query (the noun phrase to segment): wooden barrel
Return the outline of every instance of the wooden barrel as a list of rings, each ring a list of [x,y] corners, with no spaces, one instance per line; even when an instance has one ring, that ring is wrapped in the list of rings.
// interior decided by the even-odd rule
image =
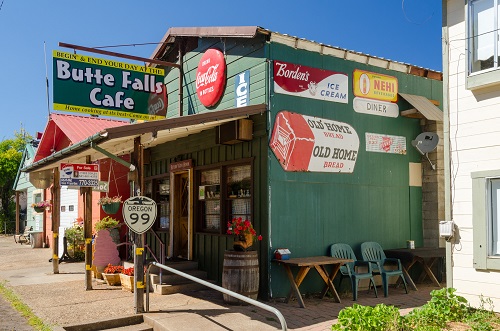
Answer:
[[[256,251],[225,251],[223,264],[222,287],[252,299],[257,299],[259,284],[259,271],[258,256]],[[226,294],[223,294],[224,302],[232,304],[245,304],[244,302]]]

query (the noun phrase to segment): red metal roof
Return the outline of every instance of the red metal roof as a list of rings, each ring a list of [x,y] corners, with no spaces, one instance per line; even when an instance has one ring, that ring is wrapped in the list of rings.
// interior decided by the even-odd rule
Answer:
[[[81,141],[105,129],[121,126],[129,124],[129,121],[107,119],[95,117],[70,115],[55,113],[51,113],[49,119],[35,155],[34,162],[42,159],[56,152],[73,144]]]

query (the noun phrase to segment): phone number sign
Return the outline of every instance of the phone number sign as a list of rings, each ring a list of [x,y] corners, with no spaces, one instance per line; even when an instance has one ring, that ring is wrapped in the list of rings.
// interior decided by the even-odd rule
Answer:
[[[78,164],[60,163],[60,185],[74,186],[83,187],[93,187],[98,185],[99,179],[99,164]]]
[[[130,230],[138,234],[144,233],[150,229],[154,223],[156,219],[157,215],[157,206],[155,201],[150,198],[143,196],[135,196],[137,197],[132,197],[124,201],[122,211],[124,220]]]

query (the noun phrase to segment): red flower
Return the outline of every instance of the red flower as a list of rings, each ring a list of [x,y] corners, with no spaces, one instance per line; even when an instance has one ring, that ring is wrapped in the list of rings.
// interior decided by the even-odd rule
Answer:
[[[256,239],[261,240],[262,240],[262,235],[260,235],[256,238],[257,234],[251,223],[248,219],[243,220],[241,217],[237,217],[239,218],[233,218],[232,221],[228,222],[227,225],[227,234],[237,235],[246,234],[251,234],[254,240]]]

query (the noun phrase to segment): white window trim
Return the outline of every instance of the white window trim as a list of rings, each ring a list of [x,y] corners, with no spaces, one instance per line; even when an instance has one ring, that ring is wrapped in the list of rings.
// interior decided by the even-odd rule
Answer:
[[[491,208],[490,207],[488,194],[489,192],[488,184],[490,179],[500,178],[500,168],[499,170],[495,170],[475,172],[471,173],[472,181],[472,208],[473,236],[473,265],[475,269],[486,270],[500,270],[500,256],[489,256],[489,247],[491,244],[489,228],[490,212]]]
[[[472,73],[471,70],[471,57],[467,51],[467,49],[471,49],[472,45],[471,37],[472,31],[471,8],[470,9],[471,0],[466,1],[466,34],[467,38],[466,49],[466,89],[471,90],[492,86],[500,84],[500,63],[497,68],[492,68],[479,71]],[[500,45],[497,51],[500,53]]]

